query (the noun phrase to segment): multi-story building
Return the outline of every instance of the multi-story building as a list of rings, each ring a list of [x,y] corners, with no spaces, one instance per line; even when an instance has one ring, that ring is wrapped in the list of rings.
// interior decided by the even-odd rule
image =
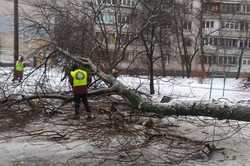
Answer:
[[[206,62],[207,66],[212,66],[211,70],[215,71],[236,72],[239,66],[242,65],[241,71],[242,73],[250,71],[250,29],[249,25],[250,21],[250,0],[208,0],[203,3],[204,17],[203,25],[204,33],[204,49],[206,56]]]
[[[183,46],[183,42],[185,42],[187,50],[187,56],[183,57],[188,59],[190,56],[194,56],[192,63],[192,70],[194,73],[202,70],[201,63],[201,54],[202,56],[206,72],[213,73],[220,73],[220,75],[226,73],[236,73],[241,65],[241,73],[249,73],[250,69],[250,0],[172,0],[176,4],[180,3],[186,5],[183,9],[181,24],[181,27],[186,41],[180,42],[182,46],[178,45],[177,35],[181,38],[180,29],[178,35],[175,30],[171,37],[171,54],[165,68],[170,71],[178,71],[182,70],[182,66],[183,60],[181,60]],[[155,54],[159,54],[159,50],[156,49]],[[177,29],[176,24],[173,28]],[[172,7],[168,5],[167,8]]]

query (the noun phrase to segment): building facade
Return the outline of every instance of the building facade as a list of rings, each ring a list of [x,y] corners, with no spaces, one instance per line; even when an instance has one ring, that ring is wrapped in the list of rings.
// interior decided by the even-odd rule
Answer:
[[[208,0],[203,4],[204,16],[204,20],[202,26],[204,33],[203,35],[204,39],[204,49],[206,56],[206,61],[207,66],[210,66],[212,71],[236,72],[241,64],[241,72],[245,73],[250,71],[250,29],[249,25],[250,21],[250,0]]]

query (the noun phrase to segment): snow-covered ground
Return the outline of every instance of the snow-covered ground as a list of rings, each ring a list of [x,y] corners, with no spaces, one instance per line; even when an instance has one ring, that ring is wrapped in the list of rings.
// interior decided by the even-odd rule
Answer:
[[[158,102],[163,96],[170,96],[175,99],[184,100],[206,100],[213,99],[217,100],[218,99],[225,98],[232,102],[237,102],[242,100],[246,100],[250,99],[250,89],[244,89],[242,83],[243,79],[225,78],[227,79],[222,78],[206,79],[201,80],[198,78],[190,78],[190,79],[179,77],[173,78],[175,77],[166,77],[162,78],[160,77],[155,80],[155,90],[157,94],[152,97]],[[149,81],[145,77],[139,78],[123,76],[119,77],[119,79],[122,82],[132,88],[141,87],[138,89],[144,92],[149,93]]]
[[[172,121],[180,126],[178,130],[190,138],[204,140],[204,137],[214,135],[206,139],[209,140],[224,139],[215,143],[218,148],[224,148],[224,149],[213,154],[209,160],[205,161],[191,161],[182,163],[182,166],[189,166],[193,165],[198,166],[204,165],[213,166],[250,166],[250,161],[249,157],[250,153],[250,127],[247,123],[239,122],[222,122],[209,119],[209,123],[213,124],[208,127],[192,125],[188,125],[183,121],[179,121],[178,118]],[[155,83],[156,94],[152,98],[154,101],[159,102],[163,95],[172,96],[176,100],[198,100],[221,99],[234,103],[250,100],[250,90],[242,88],[242,79],[237,80],[232,78],[222,79],[224,78],[207,79],[201,80],[197,78],[191,78],[189,79],[177,77],[165,77],[163,78],[156,78]],[[53,90],[59,91],[70,90],[67,80],[61,81],[63,74],[61,69],[53,69],[49,70],[48,74],[45,78],[41,79],[44,72],[43,68],[33,72],[32,68],[26,69],[24,79],[25,77],[24,84],[12,83],[11,68],[0,68],[0,80],[3,89],[9,89],[9,94],[17,93],[26,95],[35,90],[42,91],[42,89],[36,89],[34,86],[43,83],[47,85]],[[52,154],[56,157],[68,156],[69,155],[65,147],[58,144],[47,142],[33,142],[19,143],[17,139],[15,139],[8,142],[0,142],[0,161],[4,161],[7,163],[6,158],[20,159],[26,156],[33,154],[33,156],[39,156],[38,150],[46,156],[41,156],[46,158]],[[120,76],[118,79],[126,85],[132,88],[137,88],[141,91],[148,93],[149,83],[146,77],[137,78],[139,77]],[[78,148],[73,150],[79,151],[92,149],[88,147],[86,142],[82,142],[82,145]],[[227,132],[235,128],[235,130],[243,126],[243,129],[236,133],[232,132]],[[67,145],[77,145],[77,142]],[[231,133],[232,137],[229,137]],[[228,136],[229,138],[224,140]],[[47,152],[47,157],[45,152]]]

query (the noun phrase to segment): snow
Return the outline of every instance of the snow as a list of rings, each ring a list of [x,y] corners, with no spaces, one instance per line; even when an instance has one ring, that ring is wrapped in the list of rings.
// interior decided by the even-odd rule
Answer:
[[[45,141],[34,142],[34,141],[25,142],[23,141],[25,140],[16,138],[7,143],[1,143],[0,146],[0,159],[1,163],[0,165],[3,164],[6,166],[11,166],[14,164],[9,163],[11,158],[14,162],[21,161],[29,156],[29,158],[35,157],[39,156],[39,159],[42,160],[50,161],[52,162],[57,160],[66,163],[68,158],[73,157],[75,154],[92,151],[93,148],[92,148],[88,142],[80,141],[75,141],[72,143],[70,142],[66,144],[62,144],[53,142]],[[71,150],[69,149],[73,149],[73,151]]]
[[[162,121],[166,120],[167,122],[171,121],[179,126],[179,132],[188,137],[194,139],[207,140],[212,141],[218,139],[223,139],[220,141],[215,141],[216,147],[225,149],[212,154],[211,158],[205,161],[188,161],[180,165],[182,166],[200,166],[204,165],[211,166],[246,166],[250,165],[250,161],[249,157],[250,153],[250,128],[248,123],[240,122],[231,122],[220,121],[209,118],[201,119],[209,123],[206,127],[196,125],[200,123],[187,123],[180,118],[167,118],[167,120],[162,118]],[[52,143],[48,141],[44,141],[36,142],[32,141],[24,142],[18,138],[9,140],[9,142],[0,142],[0,161],[6,165],[11,165],[10,157],[14,160],[18,160],[23,159],[25,156],[38,157],[49,160],[57,158],[68,159],[70,155],[80,152],[90,151],[93,149],[88,142],[80,141],[69,142],[63,145],[59,143]],[[44,69],[34,70],[34,68],[26,68],[23,84],[12,83],[12,68],[0,68],[0,80],[1,86],[4,90],[8,90],[8,95],[16,94],[27,95],[35,91],[43,92],[42,86],[36,89],[36,85],[46,84],[49,87],[48,92],[56,91],[59,93],[63,91],[70,91],[70,87],[67,80],[61,81],[63,74],[61,69],[48,69],[46,77],[43,77]],[[159,102],[163,96],[169,96],[173,97],[175,102],[182,101],[188,102],[195,101],[205,101],[209,100],[211,83],[212,79],[205,79],[201,81],[199,78],[191,78],[189,79],[177,77],[158,77],[155,81],[156,95],[151,96],[155,102]],[[239,102],[248,104],[248,100],[250,100],[250,90],[242,88],[242,79],[227,78],[225,81],[224,95],[223,96],[224,78],[214,78],[212,86],[211,96],[210,100],[219,100],[230,104],[239,103]],[[149,82],[146,77],[140,77],[121,76],[117,79],[131,88],[137,88],[145,93],[149,93]],[[198,122],[197,118],[193,118],[193,122]],[[242,127],[243,128],[236,133],[233,132]],[[233,133],[232,137],[228,137]]]
[[[213,81],[210,79],[205,79],[201,81],[199,78],[190,78],[190,79],[178,77],[174,78],[175,77],[167,77],[163,78],[159,77],[159,78],[155,80],[155,87],[156,95],[152,96],[154,100],[159,102],[163,96],[170,96],[175,99],[182,100],[194,100],[205,101],[211,99],[217,100],[223,98],[235,103],[244,100],[250,99],[250,90],[242,89],[242,79],[226,78],[225,81],[225,89],[224,86],[224,78],[214,78]],[[146,93],[149,93],[149,83],[148,79],[144,78],[140,78],[124,76],[120,76],[119,80],[127,85],[132,88],[141,87],[138,89]],[[211,97],[210,96],[210,92],[211,82],[212,86]],[[224,90],[224,95],[222,94]]]

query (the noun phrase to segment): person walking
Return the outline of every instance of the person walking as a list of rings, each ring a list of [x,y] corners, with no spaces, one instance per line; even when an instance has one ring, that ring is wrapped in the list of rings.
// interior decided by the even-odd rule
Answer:
[[[88,86],[91,82],[91,78],[90,74],[86,68],[80,68],[79,65],[75,64],[74,64],[72,68],[72,71],[70,72],[69,81],[72,87],[74,97],[75,111],[75,118],[78,119],[80,118],[80,103],[82,99],[82,101],[85,107],[87,114],[87,120],[91,120],[94,118],[89,107],[87,96],[88,92]]]
[[[23,61],[23,57],[21,55],[18,60],[16,62],[14,72],[14,77],[12,81],[19,80],[17,81],[21,82],[23,78],[23,74],[25,65]]]

